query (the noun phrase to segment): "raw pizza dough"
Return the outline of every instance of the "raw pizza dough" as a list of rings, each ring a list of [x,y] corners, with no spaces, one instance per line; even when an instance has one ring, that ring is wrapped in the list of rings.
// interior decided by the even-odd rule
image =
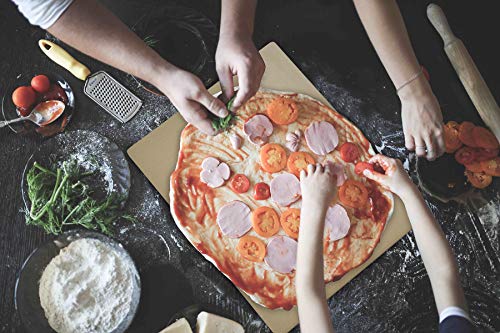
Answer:
[[[261,90],[236,111],[237,117],[231,130],[212,137],[204,134],[191,125],[187,125],[181,135],[180,150],[176,169],[171,176],[170,200],[172,214],[177,225],[190,242],[210,261],[238,287],[244,291],[257,303],[272,309],[279,308],[290,309],[296,304],[295,283],[295,269],[290,273],[284,274],[272,269],[266,262],[254,262],[244,259],[236,250],[239,239],[224,236],[217,223],[217,214],[223,205],[235,200],[245,203],[252,211],[261,206],[270,206],[280,214],[286,209],[270,199],[257,201],[253,198],[252,187],[259,182],[270,184],[276,176],[289,172],[286,168],[282,171],[272,174],[261,170],[259,154],[260,146],[251,142],[244,132],[244,123],[256,114],[265,114],[267,105],[276,97],[281,96],[294,99],[299,109],[298,120],[289,125],[274,125],[274,130],[268,139],[268,143],[277,143],[286,149],[288,157],[291,152],[286,148],[286,134],[299,130],[304,132],[313,121],[328,121],[334,126],[338,134],[338,146],[334,151],[325,155],[316,155],[309,148],[304,137],[300,137],[298,150],[307,152],[313,156],[316,163],[325,163],[329,161],[344,164],[347,178],[361,181],[388,205],[377,215],[380,221],[374,221],[365,213],[346,207],[351,223],[347,237],[331,242],[325,232],[324,247],[324,278],[326,283],[340,279],[344,274],[366,261],[371,255],[392,212],[394,204],[391,194],[367,179],[354,173],[354,164],[341,161],[338,147],[348,141],[357,144],[360,152],[360,161],[367,161],[374,153],[369,142],[358,128],[331,108],[305,95],[265,90]],[[218,188],[211,188],[200,181],[201,162],[210,155],[227,164],[231,170],[231,175],[239,173],[246,175],[250,179],[251,187],[247,193],[241,194],[236,193],[226,184]],[[244,139],[240,149],[233,149],[230,137],[235,134]],[[258,237],[268,244],[272,239],[258,236],[252,228],[247,234]],[[289,206],[300,209],[301,199]],[[276,236],[287,236],[281,227]]]

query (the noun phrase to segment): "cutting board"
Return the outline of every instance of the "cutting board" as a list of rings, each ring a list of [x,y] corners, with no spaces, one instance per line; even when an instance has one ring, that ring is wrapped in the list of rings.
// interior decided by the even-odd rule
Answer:
[[[160,126],[138,142],[128,149],[128,155],[145,175],[166,201],[169,202],[169,185],[170,175],[175,168],[179,149],[181,131],[185,127],[186,123],[178,112]],[[260,50],[266,65],[266,70],[261,83],[262,87],[276,90],[302,93],[317,99],[326,104],[331,105],[326,100],[307,78],[279,47],[276,43],[272,42]],[[328,298],[332,296],[406,234],[411,228],[404,206],[399,198],[395,195],[395,205],[394,212],[383,233],[380,241],[369,260],[360,266],[348,273],[340,280],[327,284],[326,291]],[[278,333],[289,331],[298,324],[298,315],[296,307],[289,311],[281,310],[271,310],[263,307],[250,300],[248,296],[242,292],[246,299],[272,331]],[[218,83],[209,89],[213,95],[221,90]],[[342,110],[335,110],[342,114]]]

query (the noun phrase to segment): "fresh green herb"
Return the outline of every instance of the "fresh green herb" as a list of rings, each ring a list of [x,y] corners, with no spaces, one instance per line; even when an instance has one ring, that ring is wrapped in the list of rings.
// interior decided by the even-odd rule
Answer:
[[[226,106],[229,112],[227,116],[223,118],[218,118],[220,117],[214,116],[212,118],[212,127],[217,131],[223,131],[227,130],[230,126],[231,125],[231,121],[236,118],[236,116],[232,111],[233,104],[235,97],[233,97],[227,102]]]
[[[154,38],[153,35],[148,35],[142,40],[146,43],[145,44],[152,48],[159,42],[159,40]]]
[[[105,234],[110,234],[110,227],[115,220],[121,217],[129,220],[133,218],[123,214],[121,208],[122,198],[114,194],[109,195],[101,201],[92,197],[92,192],[85,179],[95,173],[83,170],[76,161],[71,160],[63,162],[61,166],[54,165],[50,167],[45,167],[35,162],[28,172],[27,177],[28,196],[31,203],[30,209],[26,211],[26,224],[42,227],[47,233],[56,234],[61,233],[64,226],[79,225],[88,229],[99,230]]]

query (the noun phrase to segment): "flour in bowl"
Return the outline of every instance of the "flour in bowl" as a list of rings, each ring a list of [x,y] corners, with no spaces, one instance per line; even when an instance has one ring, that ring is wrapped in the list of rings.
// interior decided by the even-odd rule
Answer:
[[[134,275],[135,269],[125,257],[111,246],[99,240],[90,238],[83,238],[74,241],[60,251],[59,255],[53,258],[44,271],[40,280],[39,295],[42,307],[51,327],[58,333],[89,332],[97,333],[112,332],[122,322],[129,312],[133,301],[132,296],[134,288]]]

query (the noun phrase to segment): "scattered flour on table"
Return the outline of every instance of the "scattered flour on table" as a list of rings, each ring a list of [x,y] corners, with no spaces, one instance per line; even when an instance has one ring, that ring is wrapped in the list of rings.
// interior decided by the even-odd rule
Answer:
[[[134,286],[134,275],[131,267],[124,257],[109,245],[96,239],[83,238],[72,242],[67,247],[63,248],[58,256],[54,257],[44,271],[40,282],[39,295],[42,307],[51,327],[58,333],[88,332],[96,333],[113,331],[124,319],[130,311]]]

